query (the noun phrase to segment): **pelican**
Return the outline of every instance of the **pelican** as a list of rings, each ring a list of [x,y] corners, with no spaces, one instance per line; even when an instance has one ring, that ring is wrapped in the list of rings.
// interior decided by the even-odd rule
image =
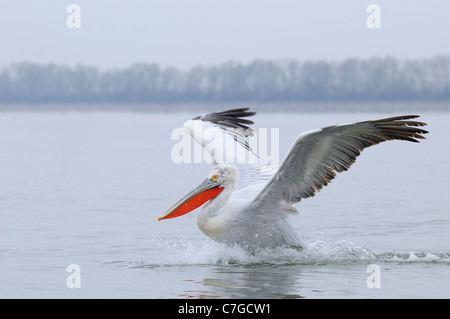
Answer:
[[[399,140],[418,142],[427,131],[421,128],[428,124],[414,120],[419,115],[407,115],[340,125],[335,125],[308,131],[299,135],[278,168],[274,169],[254,153],[248,142],[248,137],[253,135],[252,121],[245,118],[257,114],[246,108],[241,108],[198,116],[184,123],[183,128],[212,156],[214,168],[201,184],[181,199],[161,216],[157,221],[181,216],[200,207],[197,217],[198,227],[204,234],[216,241],[230,245],[236,245],[253,250],[284,246],[299,249],[305,248],[305,242],[288,221],[288,216],[298,214],[295,204],[306,198],[313,196],[331,181],[339,173],[349,169],[364,148],[389,140]],[[203,136],[206,131],[217,138],[208,140]],[[225,155],[232,150],[232,161]]]

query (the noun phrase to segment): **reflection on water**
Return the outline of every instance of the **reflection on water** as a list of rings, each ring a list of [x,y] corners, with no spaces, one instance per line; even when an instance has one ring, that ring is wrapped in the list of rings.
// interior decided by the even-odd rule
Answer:
[[[217,267],[213,269],[214,278],[205,278],[200,282],[194,282],[200,286],[198,291],[193,290],[185,292],[196,298],[303,298],[295,292],[300,290],[298,279],[301,277],[302,268],[297,266],[255,266],[244,267]]]

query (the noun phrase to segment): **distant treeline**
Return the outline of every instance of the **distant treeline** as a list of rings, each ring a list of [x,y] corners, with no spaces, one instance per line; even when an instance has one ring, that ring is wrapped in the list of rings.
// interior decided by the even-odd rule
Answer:
[[[73,67],[55,64],[15,63],[0,70],[0,103],[35,102],[41,103],[56,102],[140,102],[163,103],[210,102],[291,102],[314,101],[398,101],[427,100],[446,101],[450,100],[450,56],[440,56],[428,59],[400,60],[392,57],[364,59],[348,59],[340,62],[283,60],[277,61],[256,60],[247,64],[230,62],[214,66],[199,66],[186,70],[154,64],[138,63],[122,69],[113,69],[102,71],[95,67],[81,65]]]

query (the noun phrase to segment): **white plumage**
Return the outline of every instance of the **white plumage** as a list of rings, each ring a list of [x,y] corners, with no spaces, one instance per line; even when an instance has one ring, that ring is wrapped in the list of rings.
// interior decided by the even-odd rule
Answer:
[[[416,115],[408,115],[342,125],[337,125],[310,131],[300,134],[278,169],[273,169],[259,158],[251,149],[246,141],[246,137],[253,135],[254,131],[250,126],[253,122],[244,118],[256,114],[244,108],[208,114],[196,117],[186,122],[183,127],[211,156],[214,161],[214,168],[203,183],[168,210],[159,220],[180,216],[202,205],[198,213],[198,226],[203,233],[214,240],[231,245],[238,245],[252,250],[262,248],[273,248],[281,246],[300,248],[304,247],[303,240],[288,222],[289,215],[296,214],[298,210],[293,206],[302,199],[312,196],[335,177],[337,173],[348,169],[363,149],[381,142],[394,139],[416,142],[427,132],[420,127],[427,124],[415,121]]]

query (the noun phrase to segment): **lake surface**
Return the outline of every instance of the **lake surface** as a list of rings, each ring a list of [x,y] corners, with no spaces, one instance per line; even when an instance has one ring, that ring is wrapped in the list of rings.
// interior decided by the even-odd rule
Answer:
[[[211,241],[197,229],[195,211],[176,219],[158,222],[157,218],[178,199],[202,181],[212,167],[208,164],[174,164],[170,152],[176,141],[171,140],[171,132],[198,113],[70,112],[5,112],[0,114],[0,298],[450,298],[450,145],[448,139],[449,113],[423,113],[421,119],[429,124],[427,139],[419,144],[396,141],[384,143],[365,150],[348,172],[342,173],[318,194],[297,204],[300,215],[291,217],[291,222],[309,246],[302,252],[289,249],[266,250],[252,256],[238,247],[229,247]],[[397,115],[404,113],[275,113],[261,112],[254,119],[257,128],[279,128],[279,151],[282,158],[298,134],[306,130],[337,124]],[[78,265],[79,271],[67,272],[68,265]],[[68,288],[68,277],[80,288]]]

